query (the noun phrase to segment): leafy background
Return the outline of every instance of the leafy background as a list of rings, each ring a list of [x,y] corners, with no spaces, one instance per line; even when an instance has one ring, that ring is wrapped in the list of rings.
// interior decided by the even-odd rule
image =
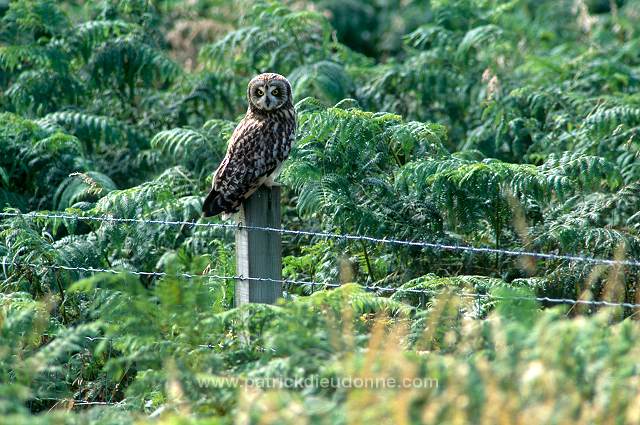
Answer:
[[[283,173],[283,228],[620,259],[640,259],[640,170],[638,133],[640,129],[640,3],[636,0],[340,0],[295,1],[163,0],[0,0],[0,206],[4,212],[63,212],[70,215],[197,221],[212,172],[224,154],[227,139],[246,108],[245,84],[256,73],[275,70],[291,79],[299,117],[297,144]],[[233,232],[220,228],[89,221],[21,216],[0,219],[0,377],[0,413],[9,423],[96,424],[161,423],[639,423],[640,383],[638,328],[633,309],[541,306],[529,301],[506,302],[458,297],[460,291],[509,296],[543,296],[638,302],[638,267],[603,265],[285,235],[283,275],[290,279],[345,284],[331,291],[291,284],[281,305],[233,307],[233,281],[206,277],[185,278],[180,273],[234,275]],[[266,389],[218,384],[226,378],[248,379],[286,377],[437,378],[437,388],[343,388]],[[77,267],[168,273],[163,277],[83,272]],[[424,290],[425,298],[410,292],[364,291],[363,286]]]

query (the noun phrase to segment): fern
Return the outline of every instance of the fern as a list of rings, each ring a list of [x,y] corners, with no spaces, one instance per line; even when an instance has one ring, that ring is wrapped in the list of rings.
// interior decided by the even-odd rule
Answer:
[[[476,27],[466,33],[460,42],[457,49],[457,54],[463,56],[469,54],[470,49],[480,49],[484,46],[493,42],[496,38],[500,37],[502,31],[501,28],[495,25],[485,25]]]
[[[53,69],[59,71],[64,71],[67,65],[67,56],[63,53],[56,49],[53,49],[48,46],[28,45],[11,45],[9,46],[0,46],[0,67],[9,72],[33,68],[40,68],[44,67]]]
[[[72,77],[48,71],[28,71],[22,73],[8,89],[6,95],[12,103],[16,111],[21,114],[27,116],[33,115],[40,116],[59,109],[67,105],[77,103],[83,95],[84,88],[81,83]]]
[[[54,122],[62,126],[81,140],[83,140],[87,151],[91,152],[105,145],[115,145],[128,144],[131,148],[135,148],[146,143],[145,137],[133,128],[112,118],[101,116],[97,116],[75,112],[58,112],[46,115],[41,122],[44,123]]]
[[[2,19],[6,24],[15,24],[19,30],[32,34],[36,41],[41,35],[50,37],[61,33],[69,23],[66,15],[58,8],[53,0],[17,0],[10,3],[9,9]]]
[[[404,37],[406,44],[412,48],[422,50],[428,50],[436,47],[448,45],[453,34],[452,32],[439,25],[428,24],[420,27],[413,32]]]
[[[328,57],[330,28],[325,18],[319,13],[310,11],[294,12],[276,3],[271,4],[258,2],[240,23],[240,28],[228,34],[222,39],[213,44],[204,46],[200,53],[200,60],[210,69],[217,71],[221,69],[220,64],[230,63],[236,72],[245,75],[250,73],[278,69],[281,74],[288,74],[293,67],[322,59]]]
[[[585,126],[601,132],[613,131],[616,127],[623,125],[628,126],[637,126],[640,122],[640,109],[626,106],[618,106],[611,108],[603,108],[594,112],[593,114],[589,115],[585,121]]]
[[[181,71],[177,65],[161,53],[144,44],[136,36],[124,36],[103,43],[93,54],[87,65],[87,71],[92,77],[93,82],[97,87],[104,88],[115,83],[121,93],[125,93],[130,97],[134,96],[138,84],[145,86],[170,82],[179,76]]]
[[[75,26],[72,32],[69,36],[69,45],[74,53],[81,55],[84,61],[88,61],[92,55],[93,51],[112,38],[139,31],[139,27],[134,24],[120,20],[96,20],[81,23]]]
[[[163,131],[155,135],[151,141],[151,148],[159,151],[174,164],[182,164],[197,173],[200,180],[212,172],[211,163],[217,163],[221,161],[226,149],[226,141],[230,137],[233,123],[222,120],[211,120],[206,122],[201,130],[177,128]]]
[[[85,202],[99,199],[104,196],[109,192],[116,189],[115,185],[109,177],[103,174],[92,171],[85,173],[73,174],[63,181],[56,191],[54,198],[54,202],[57,208],[61,210],[71,207],[79,202]]]
[[[292,71],[289,77],[292,84],[294,99],[302,99],[310,96],[318,99],[326,104],[334,104],[345,98],[351,97],[354,93],[353,82],[343,67],[336,63],[326,61],[322,61],[311,65],[304,65],[297,68]]]

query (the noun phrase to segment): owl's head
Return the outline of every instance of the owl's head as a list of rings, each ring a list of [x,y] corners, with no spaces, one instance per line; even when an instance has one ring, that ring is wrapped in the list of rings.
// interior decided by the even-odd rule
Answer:
[[[251,108],[266,112],[274,111],[284,106],[292,106],[291,86],[288,80],[281,75],[273,73],[264,73],[255,77],[250,81],[248,86],[247,95]]]

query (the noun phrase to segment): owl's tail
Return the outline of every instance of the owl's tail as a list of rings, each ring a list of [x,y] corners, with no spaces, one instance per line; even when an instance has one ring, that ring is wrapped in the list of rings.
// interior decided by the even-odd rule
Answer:
[[[203,217],[212,217],[217,215],[223,212],[225,212],[224,199],[221,194],[213,189],[211,189],[205,200],[203,204]]]

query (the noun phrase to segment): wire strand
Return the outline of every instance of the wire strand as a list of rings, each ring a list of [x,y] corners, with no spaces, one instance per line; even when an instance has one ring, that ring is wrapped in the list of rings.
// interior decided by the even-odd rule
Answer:
[[[102,405],[110,405],[114,406],[123,405],[125,400],[117,402],[95,401],[81,400],[71,399],[65,399],[42,397],[38,397],[33,400],[38,401],[51,401],[71,403],[75,406],[79,406]]]
[[[137,271],[123,269],[119,270],[89,267],[73,267],[61,265],[42,265],[31,263],[7,262],[3,260],[0,264],[2,266],[24,266],[34,268],[40,268],[59,269],[67,271],[74,271],[119,274],[129,274],[141,276],[163,277],[172,276],[182,277],[190,279],[199,278],[211,278],[225,280],[243,280],[298,285],[309,285],[313,287],[317,286],[327,288],[334,288],[342,286],[341,284],[285,279],[277,279],[253,277],[247,277],[240,275],[230,276],[210,274],[176,273]],[[640,308],[640,304],[617,302],[543,297],[503,296],[488,294],[461,292],[458,296],[466,298],[480,298],[496,300],[543,302],[558,304],[583,305],[633,308]],[[412,288],[400,288],[369,286],[361,285],[363,289],[373,292],[409,293],[422,294],[430,294],[430,291]]]
[[[556,254],[521,250],[509,250],[494,248],[463,245],[444,244],[435,242],[417,241],[412,241],[389,238],[378,238],[369,236],[310,231],[256,226],[249,226],[241,224],[211,223],[204,223],[195,221],[165,220],[134,218],[119,218],[108,216],[85,216],[62,214],[46,214],[33,212],[25,213],[0,212],[0,217],[16,217],[23,216],[35,218],[46,218],[114,223],[127,223],[183,226],[213,228],[242,229],[253,231],[260,231],[294,235],[299,235],[341,240],[353,240],[413,247],[431,248],[441,250],[491,254],[503,254],[509,256],[518,256],[552,260],[560,260],[614,266],[621,266],[640,267],[640,260],[615,260],[587,256]]]

